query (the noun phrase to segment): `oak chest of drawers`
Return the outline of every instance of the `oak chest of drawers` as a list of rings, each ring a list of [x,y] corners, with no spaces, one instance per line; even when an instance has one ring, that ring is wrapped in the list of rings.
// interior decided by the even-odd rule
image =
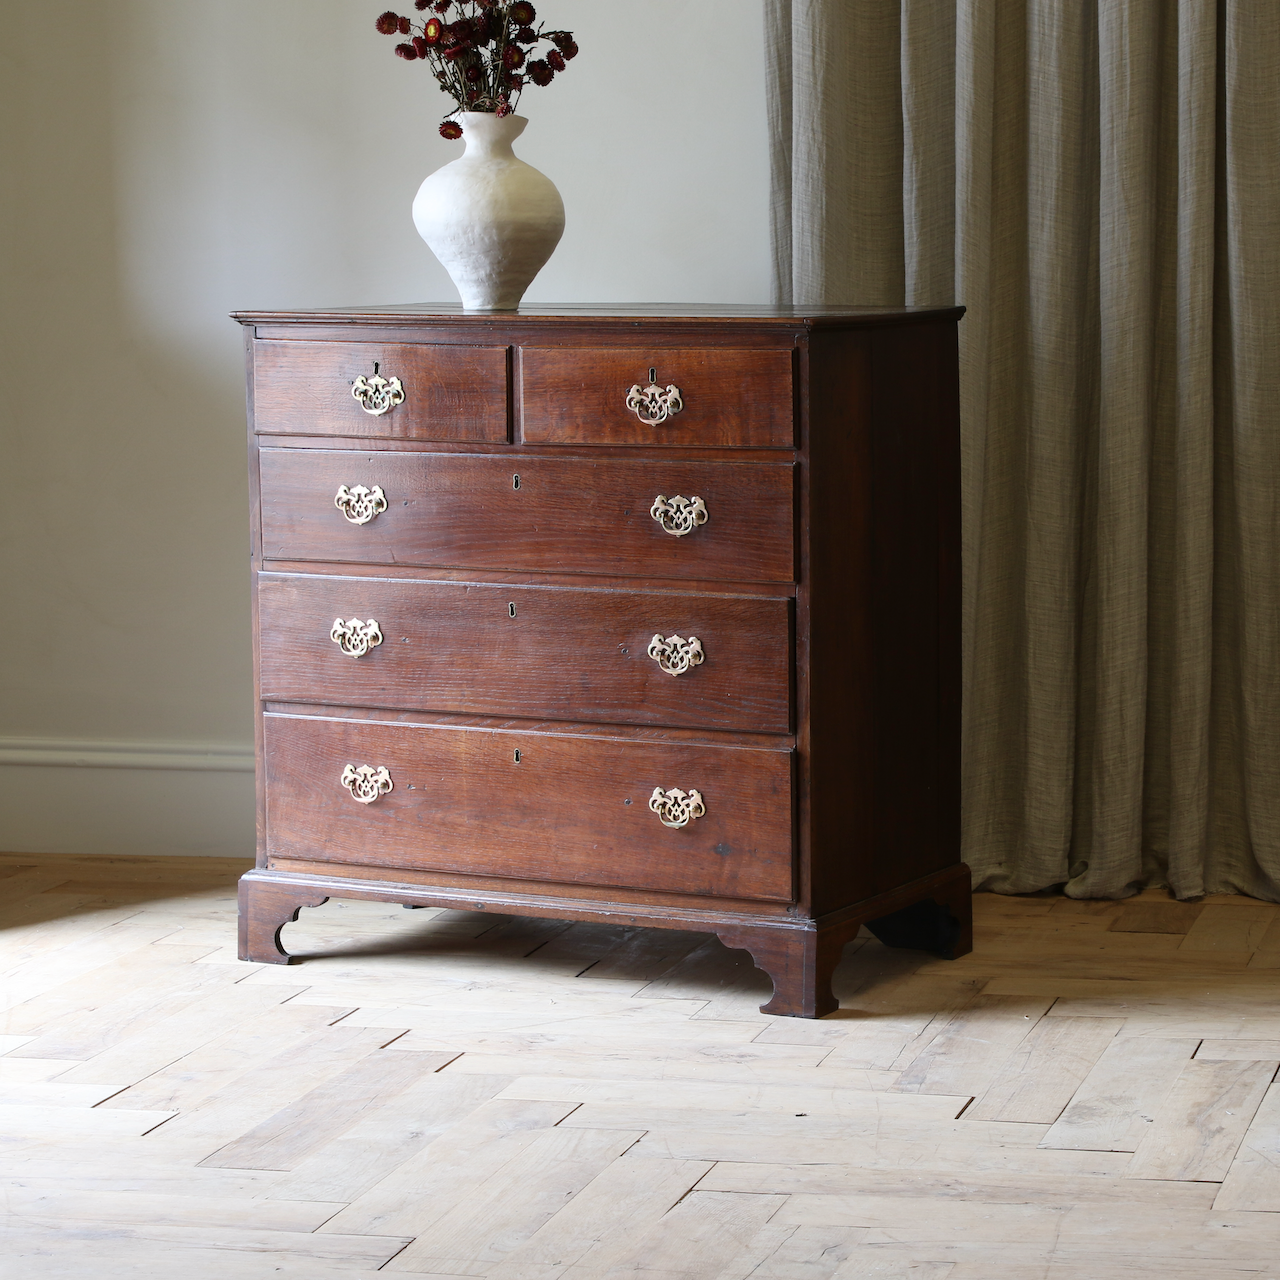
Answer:
[[[862,922],[887,921],[886,940],[938,928],[933,948],[956,955],[969,949],[969,873],[958,857],[959,626],[957,309],[658,309],[475,313],[433,307],[243,315],[249,357],[258,724],[259,862],[241,881],[241,957],[283,963],[282,925],[331,896],[706,931],[749,951],[776,987],[765,1011],[808,1017],[831,1011],[830,971]]]

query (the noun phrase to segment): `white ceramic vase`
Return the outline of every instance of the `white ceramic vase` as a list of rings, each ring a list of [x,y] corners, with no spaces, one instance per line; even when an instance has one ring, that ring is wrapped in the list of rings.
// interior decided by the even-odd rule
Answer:
[[[511,146],[529,122],[523,117],[468,112],[458,116],[466,144],[465,155],[431,174],[421,185],[413,205],[413,218],[420,235],[445,267],[460,293],[465,310],[514,311],[530,283],[554,251],[564,231],[564,206],[556,187],[547,177],[515,156]]]

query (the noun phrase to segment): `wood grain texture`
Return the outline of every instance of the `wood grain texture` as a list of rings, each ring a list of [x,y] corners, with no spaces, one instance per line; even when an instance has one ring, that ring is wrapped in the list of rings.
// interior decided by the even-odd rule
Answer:
[[[791,605],[789,600],[376,580],[369,578],[262,574],[259,578],[259,613],[262,628],[261,693],[264,700],[502,715],[518,707],[523,715],[559,720],[657,724],[778,733],[790,732]],[[655,635],[699,638],[705,659],[680,676],[665,673],[646,651]],[[385,639],[361,658],[348,657],[329,636],[336,618],[376,620]]]
[[[1280,1085],[1271,1084],[1229,1167],[1213,1206],[1215,1212],[1240,1211],[1280,1213]]]
[[[656,888],[701,895],[788,900],[791,894],[791,752],[728,749],[609,740],[308,719],[266,716],[266,755],[269,791],[268,848],[271,857],[305,857],[342,863],[417,867],[637,888]],[[652,792],[658,787],[700,790],[707,813],[682,829],[668,829],[647,806]],[[357,803],[339,781],[347,763],[389,768],[395,789],[368,805]]]
[[[41,955],[65,977],[20,1005],[24,1020],[93,1055],[84,1061],[12,1056],[32,1039],[0,1038],[0,1123],[6,1132],[4,1254],[37,1273],[125,1280],[180,1271],[194,1280],[370,1280],[420,1240],[430,1266],[495,1280],[666,1280],[837,1280],[938,1275],[974,1280],[1266,1279],[1275,1261],[1277,1085],[1252,1115],[1230,1072],[1274,1069],[1280,1020],[1264,1011],[1274,983],[1238,952],[1177,951],[1182,934],[1110,933],[1107,912],[1057,911],[1062,899],[975,897],[980,950],[951,963],[866,940],[846,950],[833,985],[843,1007],[819,1022],[761,1016],[734,986],[746,957],[701,934],[468,909],[403,912],[396,902],[331,900],[288,926],[303,967],[240,966],[228,957],[237,864],[200,868],[102,859],[93,866],[41,857],[51,887],[92,885],[127,907],[141,944],[88,969],[62,961],[122,923],[114,907],[86,915],[75,894],[37,926]],[[987,1099],[1068,1088],[1052,1054],[1078,1057],[1104,1023],[1116,1032],[1059,1123],[986,1119],[962,1097],[896,1087],[928,1046],[933,1090],[953,1053],[957,1081],[1000,1059]],[[1130,1152],[1047,1147],[1070,1127],[1076,1140],[1136,1123],[1144,1133],[1163,1125],[1157,1151],[1197,1157],[1156,1177],[1130,1177]],[[30,937],[22,927],[0,930],[0,972],[28,966]],[[294,1169],[232,1169],[201,1164],[235,1150]],[[1108,940],[1106,978],[1080,978],[1089,938]],[[191,1004],[178,1004],[194,971],[226,974]],[[858,1060],[898,1039],[888,1067],[856,1067]],[[1182,1075],[1179,1106],[1153,1095]],[[1062,1005],[1087,999],[1106,1013],[1062,1013]],[[1058,915],[1095,921],[1094,928],[1055,928]],[[1056,1002],[1038,1023],[1024,1001]],[[110,1009],[122,1014],[124,1035],[109,1035]],[[0,882],[18,860],[0,853]]]
[[[793,350],[747,350],[710,346],[679,348],[546,348],[526,345],[521,348],[522,438],[527,443],[768,448],[791,448],[795,442],[795,413],[792,377]],[[652,368],[659,387],[678,386],[684,408],[660,424],[645,423],[625,405],[631,386],[648,387]]]
[[[263,554],[268,559],[603,574],[757,582],[791,582],[794,576],[793,469],[789,464],[552,459],[547,457],[272,449],[261,449]],[[701,497],[709,514],[705,525],[682,538],[666,533],[649,512],[657,496]],[[389,509],[362,527],[348,522],[333,504],[341,485],[383,488]]]
[[[1278,1069],[1280,1062],[1208,1061],[1189,1061],[1162,1104],[1134,1156],[1126,1177],[1220,1182],[1225,1178],[1243,1139]]]
[[[252,346],[254,425],[259,434],[293,434],[506,444],[509,438],[508,353],[506,347],[360,342],[259,341]],[[383,379],[400,378],[405,401],[380,416],[368,414],[352,395],[352,385],[358,377],[373,378],[375,361]]]

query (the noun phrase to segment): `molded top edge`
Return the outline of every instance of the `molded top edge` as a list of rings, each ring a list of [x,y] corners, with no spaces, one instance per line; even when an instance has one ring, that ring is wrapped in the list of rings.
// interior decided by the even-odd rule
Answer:
[[[770,324],[812,327],[866,327],[961,318],[965,307],[779,306],[731,304],[649,304],[585,306],[571,305],[531,306],[508,312],[464,311],[459,303],[415,303],[376,306],[298,310],[256,310],[232,312],[232,318],[243,324],[291,322],[369,324],[400,324],[417,320],[447,319],[452,322],[486,327],[532,319],[544,323],[569,323],[593,320],[676,323],[715,321],[731,324]]]

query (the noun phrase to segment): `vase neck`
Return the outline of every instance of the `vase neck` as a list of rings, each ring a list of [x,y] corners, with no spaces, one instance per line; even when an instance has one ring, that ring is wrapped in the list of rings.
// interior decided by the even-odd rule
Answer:
[[[528,122],[526,118],[515,115],[500,117],[490,113],[468,112],[458,116],[466,143],[466,155],[468,159],[514,158],[512,147],[514,141],[524,130]]]

